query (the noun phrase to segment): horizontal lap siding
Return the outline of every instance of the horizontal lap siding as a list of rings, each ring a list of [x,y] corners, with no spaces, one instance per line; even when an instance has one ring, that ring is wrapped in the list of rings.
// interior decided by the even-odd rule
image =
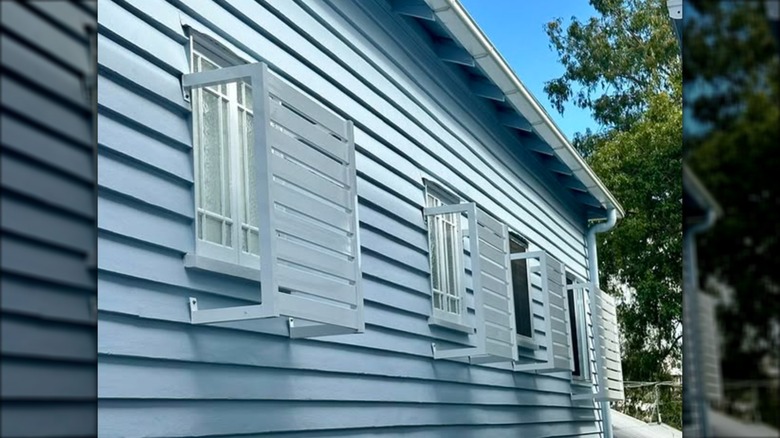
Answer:
[[[334,1],[341,10],[326,2],[274,2],[276,10],[262,3],[142,0],[107,0],[100,3],[99,188],[99,316],[100,429],[107,436],[193,436],[290,433],[294,436],[438,435],[455,436],[505,436],[510,433],[526,436],[588,436],[597,432],[593,406],[571,404],[569,380],[559,374],[511,373],[503,366],[475,366],[431,359],[431,341],[446,348],[465,345],[466,336],[427,324],[431,308],[426,229],[422,217],[424,177],[435,176],[472,199],[582,274],[585,270],[583,231],[574,213],[498,146],[507,136],[488,132],[499,128],[466,112],[470,99],[457,100],[432,77],[446,71],[421,53],[407,52],[379,28],[370,15],[383,13],[382,3],[362,2],[361,7]],[[191,134],[188,104],[182,98],[178,75],[187,70],[182,20],[206,28],[246,59],[264,60],[276,71],[355,124],[361,247],[366,329],[364,334],[290,340],[283,320],[263,320],[207,326],[190,326],[187,297],[194,296],[203,308],[245,305],[259,297],[259,285],[250,281],[184,269],[182,254],[194,251]],[[347,15],[377,40],[369,40],[344,20]],[[324,36],[315,42],[309,33]]]
[[[2,10],[2,129],[0,219],[1,229],[0,338],[0,435],[12,437],[48,437],[93,436],[97,433],[95,398],[97,391],[96,343],[97,335],[94,307],[96,288],[94,272],[87,265],[88,255],[94,251],[94,167],[89,104],[83,90],[83,76],[89,69],[89,41],[85,25],[95,23],[95,13],[88,8],[64,2],[39,2],[24,4],[2,1]]]

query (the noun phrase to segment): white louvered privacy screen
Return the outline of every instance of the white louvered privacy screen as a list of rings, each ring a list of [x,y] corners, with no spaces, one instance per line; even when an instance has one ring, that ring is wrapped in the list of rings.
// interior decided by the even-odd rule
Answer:
[[[468,245],[471,262],[471,288],[474,293],[475,332],[470,337],[470,347],[442,349],[433,344],[434,359],[468,359],[471,363],[512,362],[514,371],[533,371],[552,372],[573,370],[572,344],[569,323],[564,265],[542,251],[510,253],[508,226],[483,212],[474,202],[423,208],[424,215],[428,218],[439,215],[461,214],[466,216]],[[592,322],[596,338],[588,339],[587,331],[582,331],[583,337],[580,342],[586,350],[592,343],[601,357],[597,358],[598,370],[585,375],[599,375],[599,380],[593,379],[596,391],[580,395],[576,398],[594,398],[600,400],[623,400],[622,375],[616,313],[614,298],[601,291],[591,295],[590,315],[596,315]],[[516,327],[512,286],[511,260],[525,259],[531,286],[533,346],[518,342]],[[585,305],[589,282],[572,286],[583,289],[581,305]],[[589,367],[591,362],[587,359],[584,365]]]
[[[594,336],[588,337],[597,353],[595,355],[596,369],[591,371],[590,378],[594,385],[595,391],[573,395],[572,399],[593,399],[599,401],[624,401],[624,394],[623,381],[616,306],[614,297],[597,288],[594,294],[592,288],[589,294],[590,312],[592,319]]]
[[[537,337],[541,339],[539,350],[522,349],[519,360],[514,366],[515,371],[527,371],[534,370],[545,372],[567,371],[571,369],[571,346],[568,320],[565,284],[565,268],[562,263],[543,252],[539,251],[515,255],[513,257],[521,255],[528,257],[529,262],[528,266],[532,287],[532,295],[542,307],[536,306],[537,310],[534,312],[535,332]]]
[[[595,311],[598,316],[597,321],[599,328],[599,356],[602,362],[601,367],[601,381],[599,400],[619,401],[624,399],[623,381],[616,306],[615,299],[610,295],[600,290],[595,295],[598,305]]]
[[[545,370],[565,371],[571,369],[562,273],[564,265],[547,256],[543,251],[522,252],[510,254],[509,245],[509,234],[507,225],[488,215],[472,202],[424,208],[425,217],[457,213],[467,216],[468,245],[471,261],[471,288],[474,292],[475,333],[470,335],[471,345],[465,348],[440,349],[433,345],[435,359],[467,359],[472,363],[505,362],[510,361],[516,371]],[[531,310],[533,338],[533,347],[518,348],[511,267],[511,260],[525,259],[532,288],[530,292],[532,299]]]
[[[424,208],[424,215],[428,217],[453,214],[466,214],[467,222],[472,275],[471,279],[475,305],[476,331],[471,337],[473,346],[462,348],[443,350],[438,349],[433,345],[434,359],[454,358],[467,358],[473,363],[484,363],[517,359],[515,326],[513,309],[514,305],[511,290],[511,279],[508,230],[506,225],[494,219],[478,209],[475,203],[461,203]]]
[[[254,126],[254,162],[258,184],[256,205],[259,219],[261,304],[217,309],[199,309],[196,299],[190,297],[191,319],[193,323],[204,324],[283,316],[290,318],[290,336],[300,337],[359,332],[364,330],[358,233],[355,158],[352,121],[345,120],[283,81],[261,62],[183,75],[183,87],[202,87],[241,80],[249,82],[253,90]]]

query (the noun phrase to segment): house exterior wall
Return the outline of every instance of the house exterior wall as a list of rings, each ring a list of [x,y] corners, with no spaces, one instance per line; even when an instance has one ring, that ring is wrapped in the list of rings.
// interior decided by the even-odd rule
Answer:
[[[393,13],[385,0],[353,2],[323,0],[264,2],[251,1],[102,0],[99,5],[99,105],[98,290],[99,432],[105,436],[228,436],[284,433],[288,436],[364,436],[404,434],[414,436],[598,436],[597,406],[592,402],[572,402],[569,373],[544,374],[513,372],[503,365],[474,365],[432,358],[431,345],[464,345],[466,335],[427,325],[431,304],[426,230],[421,210],[425,203],[423,178],[432,178],[499,218],[530,241],[531,249],[543,249],[582,278],[587,278],[584,214],[548,175],[541,175],[515,139],[494,121],[480,115],[479,103],[413,30],[415,24]],[[189,104],[183,98],[179,79],[189,68],[183,23],[211,36],[246,61],[265,61],[268,67],[355,125],[365,333],[308,339],[289,339],[283,318],[206,326],[190,324],[188,296],[211,308],[249,304],[259,296],[259,283],[185,268],[181,257],[195,250],[191,119]]]
[[[95,405],[97,368],[95,347],[97,335],[95,306],[96,284],[94,269],[95,214],[94,193],[94,153],[90,102],[84,92],[84,79],[91,72],[89,26],[95,29],[96,3],[37,2],[33,3],[4,1],[0,4],[2,20],[2,117],[0,221],[2,230],[0,264],[0,395],[0,436],[93,436],[97,433]]]

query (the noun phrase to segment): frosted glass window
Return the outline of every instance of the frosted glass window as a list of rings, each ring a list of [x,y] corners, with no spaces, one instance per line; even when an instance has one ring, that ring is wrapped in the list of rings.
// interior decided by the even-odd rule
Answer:
[[[231,82],[193,89],[193,114],[196,222],[197,252],[202,255],[226,261],[259,268],[259,234],[257,188],[257,181],[254,163],[254,137],[251,87],[245,82]],[[225,65],[194,49],[192,60],[192,72],[215,70]]]
[[[434,309],[454,315],[460,316],[462,312],[461,277],[460,279],[462,248],[461,236],[460,213],[428,216],[429,251],[431,271],[431,280],[433,305]],[[438,207],[446,204],[441,198],[429,190],[426,195],[426,207]]]
[[[257,180],[255,166],[253,165],[255,158],[251,86],[245,83],[240,83],[238,90],[238,107],[239,137],[241,148],[242,176],[242,182],[245,188],[244,193],[245,197],[243,201],[241,231],[241,247],[243,252],[252,254],[259,255],[259,231],[257,193]]]

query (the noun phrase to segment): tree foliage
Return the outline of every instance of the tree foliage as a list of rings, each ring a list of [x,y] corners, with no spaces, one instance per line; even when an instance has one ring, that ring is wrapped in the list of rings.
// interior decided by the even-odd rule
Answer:
[[[692,2],[698,17],[685,28],[685,85],[691,90],[686,97],[686,106],[691,108],[692,124],[700,128],[689,134],[690,155],[688,161],[725,211],[711,231],[699,238],[699,260],[701,273],[713,284],[725,284],[734,290],[733,303],[722,310],[719,321],[724,343],[723,371],[725,379],[742,379],[761,378],[764,370],[758,365],[766,354],[780,352],[780,342],[776,327],[780,326],[780,282],[776,277],[780,264],[776,255],[780,249],[780,226],[775,212],[780,204],[780,188],[776,180],[780,162],[777,145],[780,140],[780,67],[777,56],[777,44],[773,39],[760,3]]]
[[[572,102],[578,107],[591,110],[594,120],[605,127],[626,130],[647,110],[647,94],[670,93],[679,81],[680,74],[679,47],[661,0],[591,0],[591,4],[599,15],[583,21],[574,16],[566,27],[561,17],[545,25],[550,39],[550,46],[557,52],[565,70],[564,75],[546,82],[545,90],[557,110],[563,114],[565,103]]]
[[[661,377],[662,363],[670,356],[679,360],[681,312],[681,245],[682,225],[681,204],[682,192],[680,180],[682,112],[675,98],[663,93],[650,97],[647,110],[629,131],[615,132],[607,139],[602,141],[589,160],[593,168],[629,212],[613,231],[604,235],[599,243],[600,274],[613,293],[620,294],[624,285],[633,289],[629,300],[621,304],[621,320],[627,353],[624,358],[631,380],[647,380]]]
[[[692,133],[695,138],[685,144],[696,145],[706,136],[727,131],[742,117],[747,100],[756,95],[766,95],[772,85],[766,80],[772,71],[777,71],[777,64],[772,64],[776,48],[760,2],[729,2],[696,0],[689,2],[691,6],[688,10],[691,16],[684,30],[684,64],[683,79],[685,93],[684,100],[687,113],[692,116],[691,123],[700,129]]]
[[[544,89],[559,112],[563,112],[564,104],[570,102],[581,108],[588,109],[600,126],[598,132],[587,131],[576,136],[574,144],[628,212],[614,230],[599,236],[600,283],[608,292],[622,298],[618,308],[622,337],[624,379],[636,381],[664,381],[670,379],[671,365],[679,366],[681,355],[682,296],[681,292],[682,208],[681,168],[682,152],[682,83],[679,46],[664,3],[660,0],[590,0],[598,15],[582,21],[574,16],[566,25],[561,18],[548,23],[546,28],[551,43],[565,69],[563,75],[548,82]],[[664,420],[681,427],[680,403],[678,399],[662,405]]]

